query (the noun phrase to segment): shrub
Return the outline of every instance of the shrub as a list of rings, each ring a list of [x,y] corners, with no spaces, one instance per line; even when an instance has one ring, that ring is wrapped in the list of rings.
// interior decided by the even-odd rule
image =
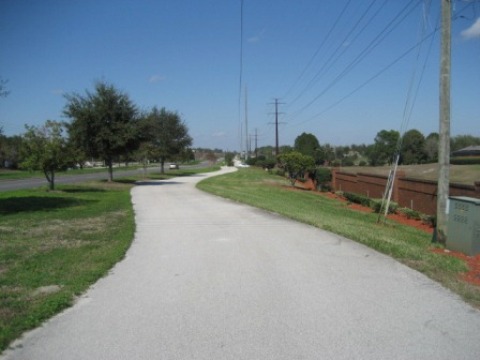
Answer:
[[[251,158],[246,159],[245,163],[248,165],[252,166],[256,166],[258,162],[256,158],[249,157]]]
[[[269,170],[274,168],[276,164],[276,161],[273,159],[261,159],[259,158],[256,163],[256,166],[261,167],[265,169],[269,169]]]
[[[367,197],[363,195],[352,193],[345,192],[344,195],[345,198],[349,201],[355,203],[360,204],[364,206],[369,207],[370,205],[370,199]]]
[[[232,166],[234,165],[233,161],[234,157],[235,154],[230,152],[227,152],[225,155],[225,162],[227,166]]]
[[[434,227],[436,226],[436,216],[434,215],[429,215],[421,214],[420,217],[421,221],[425,224]]]
[[[341,166],[346,166],[346,167],[350,166],[354,166],[354,161],[350,158],[345,158],[341,160]]]
[[[382,205],[382,199],[370,199],[370,206],[373,210],[375,213],[379,213],[381,211]],[[394,202],[390,202],[389,205],[388,213],[395,213],[398,208],[398,204]]]
[[[275,173],[274,171],[275,175],[277,175],[283,177],[284,177],[286,173],[284,169],[280,168],[275,168]]]
[[[315,171],[315,175],[314,180],[316,181],[318,190],[323,191],[328,191],[332,188],[331,187],[330,183],[332,178],[332,174],[330,169],[326,167],[317,167]]]
[[[407,208],[399,208],[397,211],[400,213],[404,214],[408,219],[413,219],[420,220],[421,218],[421,214],[417,211]]]

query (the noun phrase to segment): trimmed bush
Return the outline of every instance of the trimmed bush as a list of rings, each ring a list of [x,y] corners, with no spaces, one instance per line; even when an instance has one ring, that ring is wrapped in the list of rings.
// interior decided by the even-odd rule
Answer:
[[[345,198],[349,201],[353,203],[361,204],[362,205],[368,207],[370,206],[370,198],[367,197],[359,194],[345,192],[344,195]]]
[[[419,220],[421,219],[421,214],[417,211],[407,208],[400,208],[396,210],[398,211],[398,212],[405,215],[408,219],[412,219]]]
[[[382,199],[370,199],[370,208],[372,208],[375,213],[379,213],[381,211],[382,203]],[[398,204],[394,202],[390,202],[389,205],[388,213],[395,213],[398,208]]]

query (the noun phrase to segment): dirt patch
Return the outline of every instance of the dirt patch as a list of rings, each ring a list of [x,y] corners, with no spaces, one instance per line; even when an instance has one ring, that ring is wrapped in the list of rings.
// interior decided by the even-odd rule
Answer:
[[[480,286],[480,254],[473,256],[468,256],[462,253],[445,249],[437,248],[433,248],[432,252],[443,255],[448,256],[452,256],[463,261],[468,265],[469,271],[461,275],[461,278],[468,283]]]

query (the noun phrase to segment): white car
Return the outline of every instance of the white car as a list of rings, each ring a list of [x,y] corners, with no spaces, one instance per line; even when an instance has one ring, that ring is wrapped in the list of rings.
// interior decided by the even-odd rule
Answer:
[[[172,163],[169,165],[169,169],[179,169],[179,165],[176,163]]]
[[[238,163],[234,166],[240,168],[246,168],[250,167],[250,166],[244,163]]]

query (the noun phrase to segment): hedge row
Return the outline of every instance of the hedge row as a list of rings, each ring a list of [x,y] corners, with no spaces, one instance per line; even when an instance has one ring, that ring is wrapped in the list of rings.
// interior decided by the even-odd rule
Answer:
[[[456,165],[471,165],[480,164],[480,156],[478,157],[453,157],[450,159],[450,163]]]
[[[436,224],[436,217],[434,216],[422,214],[417,211],[407,208],[399,208],[397,203],[390,201],[388,213],[399,213],[403,214],[408,218],[419,220],[421,220],[423,223],[434,227]],[[353,193],[343,192],[340,191],[336,193],[346,198],[349,202],[360,204],[364,206],[369,207],[376,213],[380,212],[382,205],[382,199],[372,199],[365,196]]]

